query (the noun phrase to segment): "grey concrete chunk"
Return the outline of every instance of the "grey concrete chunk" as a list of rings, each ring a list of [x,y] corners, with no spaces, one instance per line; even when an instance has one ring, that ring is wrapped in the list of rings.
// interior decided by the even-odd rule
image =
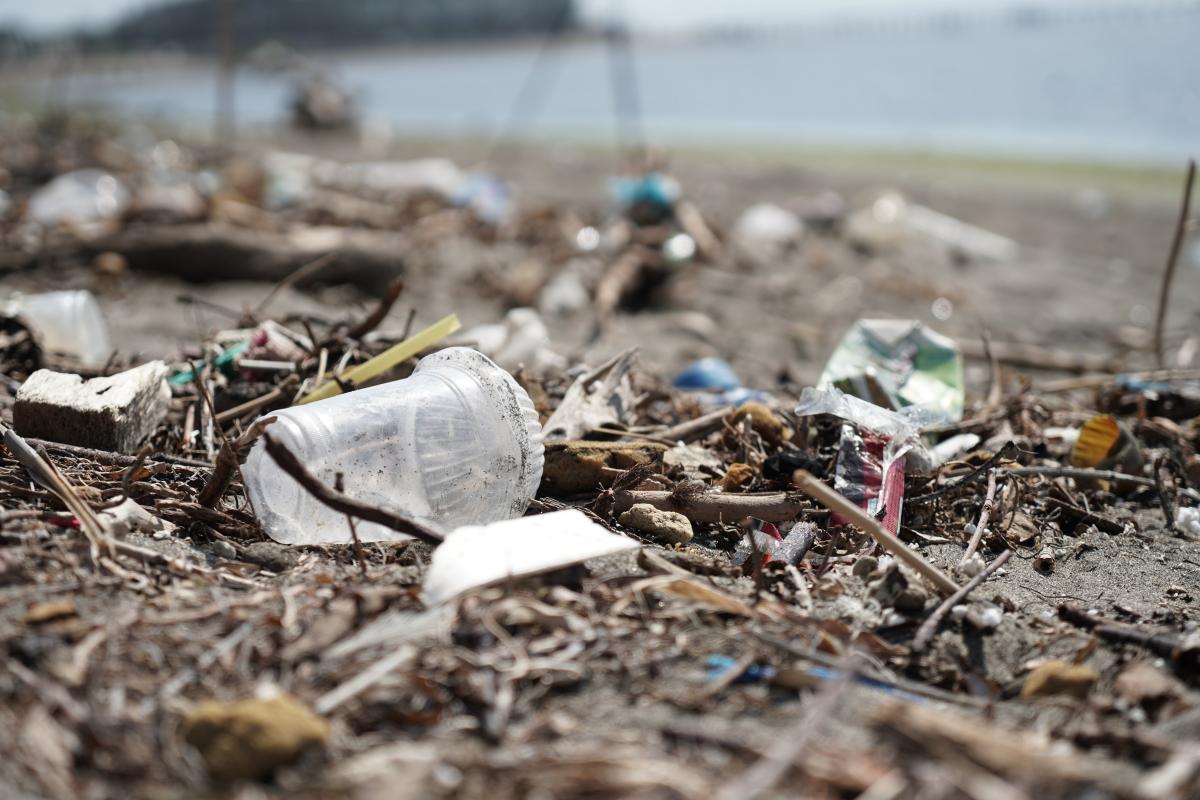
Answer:
[[[31,375],[18,391],[13,411],[14,428],[21,435],[85,447],[131,454],[165,420],[171,393],[166,380],[168,369],[162,361],[155,361],[114,376],[85,380],[79,375],[40,370]]]

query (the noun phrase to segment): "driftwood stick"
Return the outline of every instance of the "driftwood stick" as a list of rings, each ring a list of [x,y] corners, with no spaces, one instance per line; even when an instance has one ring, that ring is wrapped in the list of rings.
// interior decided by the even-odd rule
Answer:
[[[1153,338],[1157,367],[1162,368],[1165,362],[1164,347],[1163,341],[1167,308],[1169,302],[1171,285],[1185,233],[1190,209],[1190,203],[1196,172],[1196,160],[1189,160],[1180,209],[1160,289]]]
[[[397,278],[390,283],[385,291],[382,299],[371,313],[347,332],[347,337],[353,340],[360,340],[369,333],[377,328],[387,316],[398,299],[405,287],[405,281],[401,278]]]
[[[297,376],[288,376],[284,383],[267,393],[257,398],[245,402],[234,407],[218,413],[215,417],[216,422],[221,425],[256,411],[293,394],[299,383]]]
[[[257,420],[234,442],[222,436],[222,445],[218,453],[214,469],[208,481],[197,497],[197,501],[200,506],[210,508],[215,507],[224,494],[236,473],[240,473],[240,467],[251,447],[267,427],[277,419],[273,415]]]
[[[1104,480],[1120,483],[1128,483],[1141,486],[1156,487],[1156,483],[1154,479],[1108,470],[1055,466],[1032,466],[1026,467],[1003,468],[1004,475],[1062,477],[1086,480]],[[1200,501],[1200,492],[1190,489],[1181,487],[1179,492],[1193,499]]]
[[[945,593],[952,593],[959,590],[959,585],[907,546],[893,534],[885,529],[880,522],[805,470],[797,470],[792,480],[804,492],[824,505],[830,510],[851,521],[874,538],[882,547]]]
[[[444,538],[441,534],[421,524],[390,511],[363,503],[337,491],[325,484],[312,474],[288,448],[268,433],[264,433],[262,439],[267,452],[281,469],[292,477],[317,500],[336,511],[378,524],[434,545],[440,544]]]
[[[51,452],[57,452],[98,462],[128,467],[139,461],[138,457],[109,451],[75,446],[31,437],[24,440],[32,447],[44,449]],[[213,465],[200,461],[163,454],[154,454],[143,461],[148,467],[160,462],[199,469],[211,469]]]
[[[1110,385],[1120,376],[1116,374],[1100,374],[1098,375],[1086,375],[1038,383],[1033,388],[1038,394],[1064,392],[1083,389],[1092,389]],[[1151,381],[1163,381],[1167,382],[1185,380],[1189,381],[1200,379],[1200,369],[1166,369],[1135,372],[1121,373],[1127,378]]]
[[[733,406],[726,406],[691,420],[686,421],[653,433],[656,439],[673,443],[682,442],[686,443],[698,440],[722,428],[726,416],[733,410]]]
[[[1073,625],[1090,631],[1102,639],[1144,647],[1159,656],[1192,669],[1200,668],[1200,650],[1193,648],[1189,649],[1182,647],[1185,638],[1173,633],[1146,629],[1136,626],[1112,622],[1090,614],[1083,610],[1068,604],[1062,604],[1058,609],[1059,618]]]
[[[955,606],[962,602],[969,594],[981,585],[992,574],[1011,558],[1013,550],[1006,550],[960,589],[941,603],[919,628],[913,640],[912,650],[919,653],[925,649],[943,620],[951,610]]]
[[[1068,350],[1052,349],[1022,343],[990,341],[986,352],[981,343],[973,340],[960,340],[958,344],[965,357],[989,361],[993,359],[999,363],[1022,367],[1067,372],[1116,372],[1123,366],[1121,359],[1105,355],[1086,354]]]
[[[996,471],[992,470],[989,475],[986,493],[984,501],[977,524],[961,561],[960,566],[972,557],[979,545],[986,530],[990,515],[993,507],[997,486]]]
[[[613,513],[619,514],[639,503],[649,504],[661,510],[679,512],[695,523],[730,523],[752,516],[773,523],[791,521],[801,514],[821,517],[825,512],[813,508],[807,499],[794,493],[777,492],[767,493],[728,494],[717,492],[680,497],[669,491],[627,491],[616,491]]]
[[[284,289],[315,274],[333,261],[337,256],[336,252],[328,252],[313,259],[302,265],[278,282],[258,304],[254,310],[252,316],[257,316],[263,313],[275,297]]]

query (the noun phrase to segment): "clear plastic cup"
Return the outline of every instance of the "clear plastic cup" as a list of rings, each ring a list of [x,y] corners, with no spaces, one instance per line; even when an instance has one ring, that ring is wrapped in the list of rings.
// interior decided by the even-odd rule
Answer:
[[[95,297],[88,290],[70,290],[28,295],[15,296],[5,303],[5,312],[23,317],[32,327],[43,349],[72,357],[87,365],[103,365],[113,351],[105,321]]]
[[[272,413],[278,420],[267,429],[321,480],[332,487],[341,472],[345,493],[360,501],[392,510],[444,533],[464,525],[485,524],[522,515],[539,487],[543,465],[541,429],[532,401],[511,376],[481,354],[467,348],[449,348],[422,359],[412,377]],[[267,534],[286,545],[346,542],[351,540],[348,518],[320,503],[275,464],[260,441],[251,451],[242,470],[249,497]],[[355,520],[356,533],[364,542],[408,538],[379,524]]]

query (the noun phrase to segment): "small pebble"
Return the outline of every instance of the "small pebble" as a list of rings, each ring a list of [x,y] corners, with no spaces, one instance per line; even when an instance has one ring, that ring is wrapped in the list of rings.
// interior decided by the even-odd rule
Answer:
[[[238,558],[238,553],[235,547],[227,541],[221,540],[214,540],[203,547],[206,551],[215,557],[228,560],[234,560]]]
[[[685,516],[676,512],[664,511],[646,503],[634,504],[628,511],[620,515],[619,522],[667,544],[685,544],[693,539],[693,532],[690,520]]]

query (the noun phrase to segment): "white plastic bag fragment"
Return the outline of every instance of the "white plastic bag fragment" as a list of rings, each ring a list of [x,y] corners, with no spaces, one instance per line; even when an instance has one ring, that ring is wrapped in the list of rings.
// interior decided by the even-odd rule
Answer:
[[[576,509],[504,521],[484,526],[466,526],[451,532],[435,551],[424,582],[423,599],[429,607],[445,602],[467,591],[512,578],[532,575],[576,564],[590,559],[638,549],[638,542],[610,532]]]
[[[59,225],[68,225],[82,228],[109,222],[119,217],[130,205],[131,197],[127,188],[112,174],[98,169],[85,169],[66,173],[59,176],[34,193],[29,202],[26,215],[28,220],[47,228]]]

